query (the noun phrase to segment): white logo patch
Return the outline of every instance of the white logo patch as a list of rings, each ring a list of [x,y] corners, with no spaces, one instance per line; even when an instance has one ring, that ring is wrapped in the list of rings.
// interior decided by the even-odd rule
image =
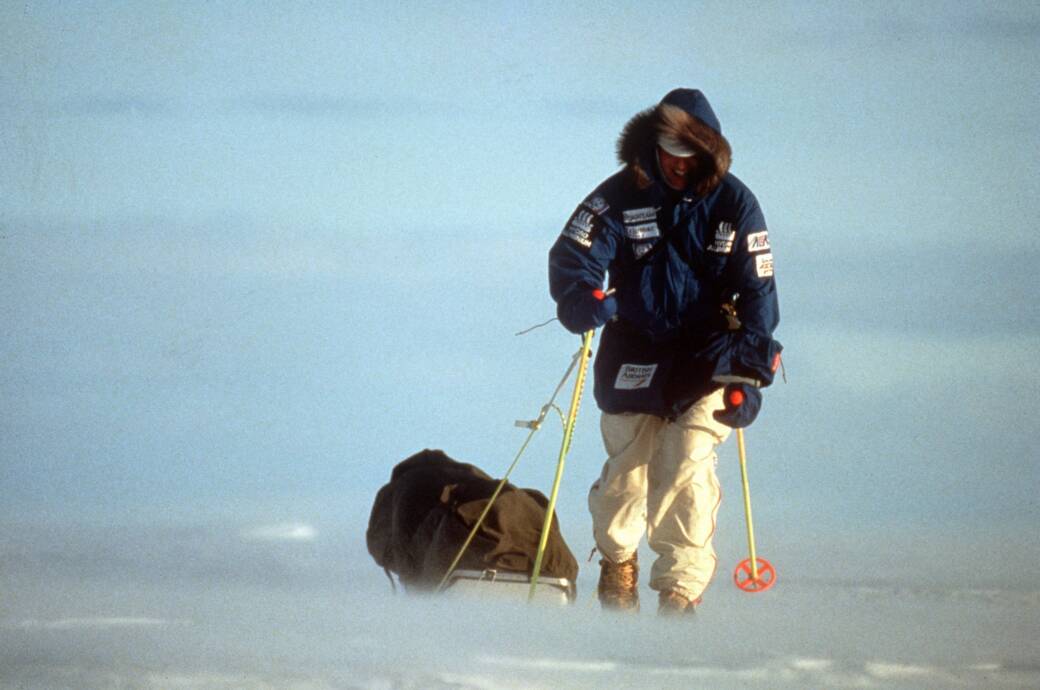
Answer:
[[[773,263],[773,257],[771,253],[761,254],[755,256],[756,264],[756,273],[759,278],[765,278],[774,276]]]
[[[646,207],[644,208],[623,210],[623,222],[626,224],[638,224],[652,221],[656,221],[657,215],[657,209],[654,207]]]
[[[631,390],[648,388],[657,368],[658,364],[641,365],[643,364],[622,364],[615,381],[614,389],[625,390]]]
[[[636,259],[640,258],[644,255],[654,246],[653,243],[641,243],[633,245],[633,251]]]
[[[591,247],[594,217],[589,211],[579,210],[565,229],[562,234],[587,248]]]
[[[752,253],[760,251],[766,251],[770,250],[770,246],[767,231],[759,231],[761,232],[750,233],[747,238],[748,253]]]
[[[591,197],[584,202],[588,208],[598,215],[600,215],[610,207],[602,196],[597,195],[592,197]]]
[[[720,222],[715,234],[714,242],[706,248],[711,252],[726,254],[731,253],[736,234],[732,224],[728,222]]]
[[[630,239],[641,240],[655,238],[660,236],[660,231],[656,222],[638,225],[625,225],[626,234]]]

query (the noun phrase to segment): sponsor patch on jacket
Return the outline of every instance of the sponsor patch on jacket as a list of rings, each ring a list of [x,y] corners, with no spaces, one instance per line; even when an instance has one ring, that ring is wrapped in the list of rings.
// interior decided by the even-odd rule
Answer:
[[[626,225],[625,229],[627,237],[634,240],[645,240],[660,237],[660,231],[656,222],[635,225]]]
[[[648,388],[655,373],[658,365],[656,364],[622,364],[618,372],[614,385],[615,389],[624,390],[632,390]]]
[[[576,242],[580,245],[587,248],[591,247],[599,226],[597,217],[590,211],[580,207],[571,218],[563,230],[562,235]]]
[[[756,273],[759,278],[765,278],[774,276],[773,261],[773,257],[771,253],[759,254],[755,256],[756,268]]]
[[[655,222],[657,218],[657,207],[645,207],[643,208],[623,210],[623,222],[627,225],[636,225],[653,221]]]
[[[609,204],[606,202],[605,198],[599,195],[594,195],[587,198],[582,204],[595,214],[600,215],[603,213],[609,208]]]
[[[654,243],[640,243],[632,245],[635,258],[638,259],[647,253],[654,245]]]
[[[732,223],[723,221],[719,225],[716,230],[713,243],[706,249],[711,252],[725,254],[731,254],[736,234]]]
[[[758,232],[750,233],[747,237],[747,242],[748,252],[751,253],[770,250],[770,247],[767,230]]]

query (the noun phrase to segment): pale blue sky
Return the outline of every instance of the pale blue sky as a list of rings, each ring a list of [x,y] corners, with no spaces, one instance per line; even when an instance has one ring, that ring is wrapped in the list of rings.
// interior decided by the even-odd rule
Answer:
[[[404,3],[393,8],[351,3],[8,3],[0,5],[0,474],[0,521],[49,523],[220,520],[361,524],[392,463],[428,445],[499,473],[523,439],[512,420],[535,416],[578,343],[556,325],[517,339],[513,333],[554,314],[545,283],[545,254],[574,205],[614,167],[614,140],[627,119],[677,85],[706,91],[735,150],[734,172],[754,189],[765,210],[775,247],[789,382],[768,393],[761,420],[749,431],[757,521],[766,541],[804,546],[816,532],[882,537],[892,530],[999,537],[998,547],[1014,552],[1040,517],[1035,431],[1040,316],[1036,306],[1040,68],[1040,12],[1035,3],[532,3]],[[579,551],[587,548],[583,497],[602,460],[591,396],[581,417],[560,507],[565,533]],[[548,429],[517,476],[519,483],[548,490],[558,437]],[[739,488],[728,446],[722,464],[731,534],[739,539]]]

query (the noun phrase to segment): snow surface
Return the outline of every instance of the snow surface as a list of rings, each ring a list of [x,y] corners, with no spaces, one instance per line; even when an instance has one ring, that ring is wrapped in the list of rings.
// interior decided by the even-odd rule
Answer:
[[[583,564],[577,602],[565,607],[475,597],[395,595],[372,559],[309,525],[269,530],[285,538],[255,540],[256,530],[221,533],[202,529],[103,534],[87,531],[55,543],[33,529],[0,540],[5,588],[0,618],[0,688],[150,688],[438,690],[656,688],[1040,688],[1040,590],[1000,586],[982,588],[783,577],[769,593],[743,595],[721,573],[693,620],[661,620],[655,616],[653,593],[643,590],[644,609],[637,617],[602,613],[594,600],[595,565]]]

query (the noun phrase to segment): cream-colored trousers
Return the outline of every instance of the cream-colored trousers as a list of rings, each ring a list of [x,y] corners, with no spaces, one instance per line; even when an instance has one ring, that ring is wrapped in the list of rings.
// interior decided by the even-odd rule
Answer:
[[[692,600],[699,598],[714,575],[717,560],[712,544],[721,493],[715,470],[717,461],[716,448],[727,439],[731,429],[715,420],[711,413],[724,407],[721,390],[701,399],[674,422],[656,416],[643,414],[602,414],[601,429],[608,458],[599,477],[592,485],[588,498],[596,544],[603,556],[614,562],[626,560],[634,554],[644,533],[657,557],[651,568],[650,588],[661,591],[675,588]]]

